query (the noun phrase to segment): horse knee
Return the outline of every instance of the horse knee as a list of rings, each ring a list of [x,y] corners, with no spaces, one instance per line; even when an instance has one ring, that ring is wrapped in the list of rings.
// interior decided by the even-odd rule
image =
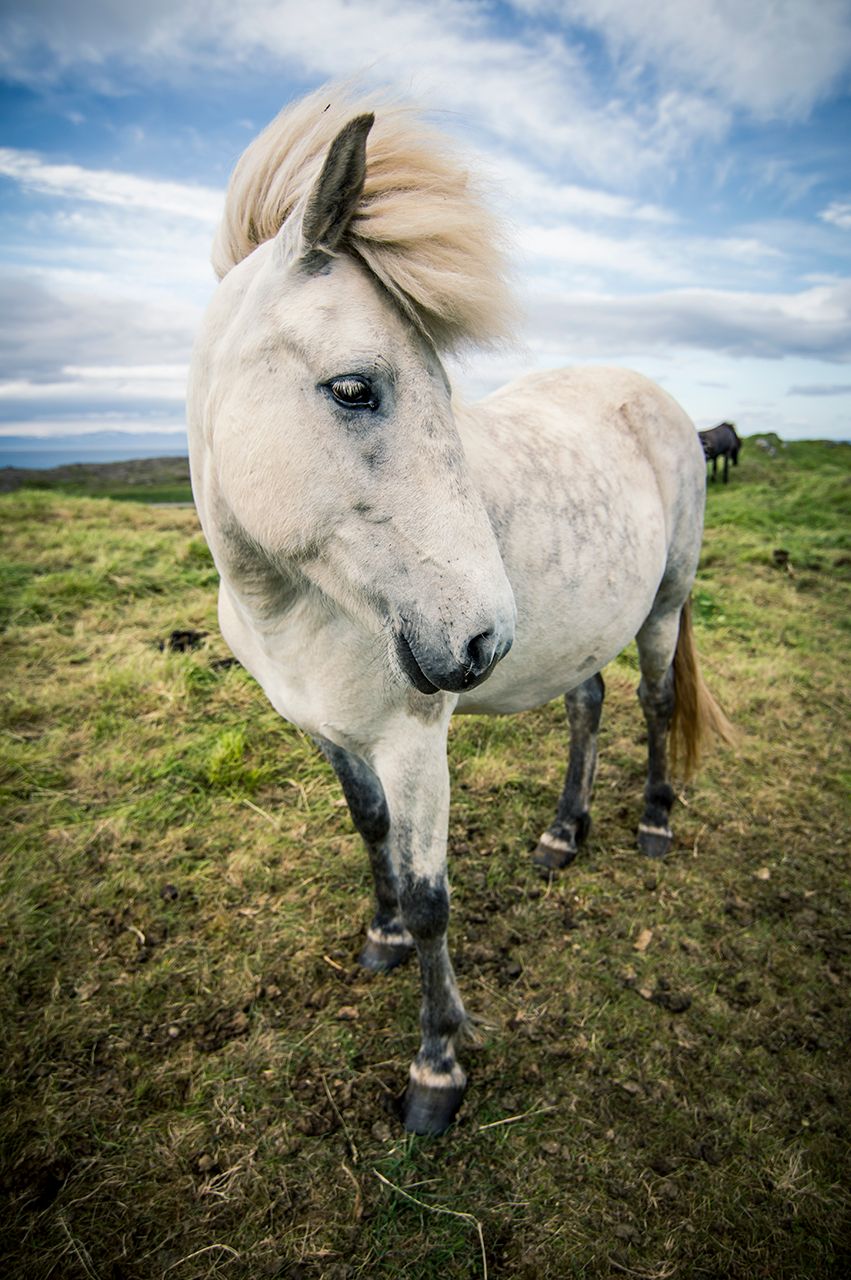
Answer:
[[[444,880],[433,881],[423,878],[403,877],[400,888],[399,901],[405,926],[416,942],[426,942],[441,937],[447,930],[449,918],[449,897],[447,885]]]
[[[601,674],[597,673],[564,696],[568,718],[572,733],[577,734],[594,735],[599,727],[605,695],[605,685]]]

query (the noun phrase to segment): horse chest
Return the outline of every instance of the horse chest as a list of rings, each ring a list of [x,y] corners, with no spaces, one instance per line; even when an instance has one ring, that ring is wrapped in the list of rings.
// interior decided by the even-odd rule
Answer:
[[[285,718],[309,733],[337,741],[342,737],[362,738],[382,717],[384,709],[379,686],[364,682],[360,673],[378,666],[378,653],[385,648],[382,638],[363,630],[341,615],[335,616],[308,598],[287,611],[286,617],[262,626],[245,614],[234,594],[225,585],[220,594],[219,619],[223,637],[242,664],[259,683],[275,709]]]

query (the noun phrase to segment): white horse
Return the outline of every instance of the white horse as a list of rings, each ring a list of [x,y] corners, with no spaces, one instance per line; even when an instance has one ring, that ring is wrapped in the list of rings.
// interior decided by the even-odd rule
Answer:
[[[724,724],[698,673],[687,603],[698,563],[705,492],[704,457],[693,424],[668,395],[636,373],[599,368],[531,374],[468,408],[454,402],[439,354],[465,342],[485,342],[501,332],[508,312],[497,229],[471,188],[467,173],[408,111],[389,105],[372,111],[331,87],[287,109],[249,146],[232,179],[213,257],[221,279],[193,354],[188,410],[193,484],[198,513],[221,577],[220,625],[227,642],[279,712],[314,737],[336,771],[371,860],[377,903],[361,963],[389,970],[416,949],[422,975],[422,1044],[412,1065],[402,1113],[408,1130],[441,1133],[456,1114],[466,1082],[454,1045],[466,1017],[447,949],[448,722],[453,712],[506,713],[538,706],[565,692],[571,737],[567,779],[556,816],[533,856],[545,873],[569,863],[587,832],[603,686],[600,670],[635,636],[641,665],[640,697],[649,733],[649,769],[638,842],[645,854],[662,856],[671,842],[666,744],[671,721],[690,768],[703,732]]]

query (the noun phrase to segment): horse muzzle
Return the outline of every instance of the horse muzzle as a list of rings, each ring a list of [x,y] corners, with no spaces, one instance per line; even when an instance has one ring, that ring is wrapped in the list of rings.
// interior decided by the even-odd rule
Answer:
[[[427,644],[424,640],[402,630],[396,631],[394,639],[397,658],[404,673],[417,690],[425,694],[433,694],[441,690],[460,693],[475,688],[489,677],[496,665],[509,651],[513,642],[513,628],[507,633],[501,628],[493,628],[475,634],[462,643],[458,656]]]

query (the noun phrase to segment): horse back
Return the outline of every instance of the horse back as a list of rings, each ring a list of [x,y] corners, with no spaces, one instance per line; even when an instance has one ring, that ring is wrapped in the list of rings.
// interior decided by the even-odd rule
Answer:
[[[477,455],[484,455],[490,465],[506,460],[516,491],[542,473],[549,475],[548,489],[561,485],[579,497],[604,474],[617,480],[627,496],[648,488],[667,513],[682,505],[685,496],[702,510],[704,487],[704,459],[694,425],[673,397],[643,375],[627,369],[593,366],[536,372],[508,384],[457,417],[466,446],[472,436]]]

